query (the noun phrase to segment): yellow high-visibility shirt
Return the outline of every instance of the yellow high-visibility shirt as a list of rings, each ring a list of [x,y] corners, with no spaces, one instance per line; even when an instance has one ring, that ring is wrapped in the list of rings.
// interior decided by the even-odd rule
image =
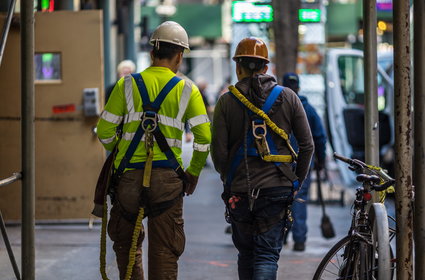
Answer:
[[[161,105],[158,112],[159,122],[159,127],[179,163],[183,166],[181,157],[182,137],[186,121],[194,135],[193,152],[191,161],[187,171],[193,175],[198,176],[205,164],[208,155],[211,140],[210,123],[203,100],[198,88],[188,80],[182,79],[168,94]],[[113,90],[97,125],[98,138],[107,150],[111,151],[118,141],[116,129],[123,122],[123,129],[122,138],[119,142],[117,155],[114,164],[117,169],[139,125],[143,111],[142,107],[143,103],[135,81],[129,74],[118,81]],[[151,103],[153,102],[163,88],[176,74],[166,67],[156,67],[152,66],[141,72]],[[143,137],[129,163],[145,162],[147,157],[145,145],[145,137]],[[153,149],[154,155],[153,161],[168,160],[155,141]]]

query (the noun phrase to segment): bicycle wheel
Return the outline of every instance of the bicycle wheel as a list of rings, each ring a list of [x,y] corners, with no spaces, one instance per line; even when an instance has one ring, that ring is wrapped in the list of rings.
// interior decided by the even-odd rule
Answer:
[[[366,256],[371,254],[369,252],[370,245],[363,239],[353,236],[346,236],[335,244],[324,257],[320,263],[313,277],[313,280],[364,280],[366,272],[365,271],[367,267],[370,267],[369,263],[370,259]]]
[[[372,222],[372,244],[373,252],[375,257],[372,260],[373,264],[374,276],[377,280],[388,280],[392,279],[394,267],[394,263],[392,262],[393,256],[390,243],[390,230],[388,223],[388,217],[386,209],[383,203],[373,203],[370,209],[369,217]]]

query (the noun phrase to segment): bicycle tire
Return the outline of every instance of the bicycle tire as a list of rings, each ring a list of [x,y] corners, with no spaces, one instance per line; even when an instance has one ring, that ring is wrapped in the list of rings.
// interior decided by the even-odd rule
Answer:
[[[344,255],[346,250],[353,244],[353,237],[349,236],[346,236],[340,240],[330,249],[322,260],[319,264],[313,277],[313,280],[327,280],[344,279],[340,278],[345,269],[344,265],[347,263],[344,259]]]
[[[373,267],[377,266],[375,277],[378,280],[388,280],[392,279],[394,267],[392,262],[393,254],[390,243],[390,233],[391,229],[389,228],[387,211],[384,204],[380,203],[373,203],[370,209],[369,217],[372,222],[372,241],[374,245],[372,248],[374,249],[375,258],[373,260]]]

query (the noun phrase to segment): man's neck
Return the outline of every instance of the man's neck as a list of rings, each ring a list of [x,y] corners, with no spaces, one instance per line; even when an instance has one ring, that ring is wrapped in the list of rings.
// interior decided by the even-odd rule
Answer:
[[[177,65],[169,60],[163,59],[154,59],[152,66],[157,67],[164,67],[169,69],[175,73],[177,73],[178,68]]]

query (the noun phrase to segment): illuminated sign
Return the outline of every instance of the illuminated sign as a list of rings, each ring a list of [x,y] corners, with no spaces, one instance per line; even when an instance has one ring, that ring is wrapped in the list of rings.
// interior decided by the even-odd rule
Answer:
[[[385,11],[389,11],[392,10],[393,6],[392,0],[377,0],[376,6],[377,8],[377,10]]]
[[[232,1],[232,20],[235,22],[273,22],[273,10],[272,5],[261,2],[236,1],[235,1]]]
[[[299,21],[302,22],[320,22],[321,20],[321,10],[319,9],[300,9],[299,12]]]

